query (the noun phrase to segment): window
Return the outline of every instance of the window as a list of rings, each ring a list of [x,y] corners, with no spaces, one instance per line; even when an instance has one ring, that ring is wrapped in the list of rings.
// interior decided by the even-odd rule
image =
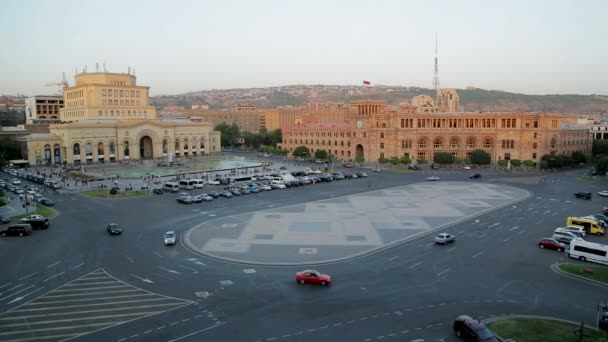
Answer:
[[[587,253],[604,257],[606,256],[607,252],[603,250],[600,250],[582,246],[578,245],[575,245],[574,250],[577,251],[585,253]]]
[[[458,148],[458,139],[456,138],[452,138],[450,141],[450,148],[454,149]]]
[[[537,143],[533,143],[533,149],[537,149]]]
[[[474,148],[475,146],[475,140],[472,138],[468,138],[467,141],[467,148]]]
[[[384,149],[384,144],[382,141],[380,144],[380,148],[383,149]]]
[[[124,96],[124,91],[122,90],[121,89],[119,93],[121,98],[122,97]]]
[[[386,158],[384,156],[384,153],[380,153],[380,158],[382,159]]]
[[[532,155],[532,159],[536,159],[537,157],[537,153],[533,153]]]
[[[538,125],[538,121],[534,121],[534,125],[533,126],[534,128],[538,128],[539,126]]]
[[[401,128],[405,128],[405,119],[401,119]]]
[[[558,128],[558,120],[552,120],[552,128]]]
[[[509,153],[505,153],[504,156],[504,160],[510,160],[511,158],[511,154]]]
[[[114,96],[117,97],[118,97],[118,90],[114,90]]]
[[[441,139],[437,138],[439,139],[435,139],[434,143],[434,147],[435,149],[439,149],[442,148],[442,143]]]
[[[484,142],[484,148],[486,148],[487,149],[492,148],[492,141],[490,139],[486,139]]]
[[[134,91],[130,91],[130,96],[133,97],[134,97],[135,92]]]
[[[383,139],[384,137],[384,133],[380,133],[380,138]]]
[[[382,128],[386,128],[386,123],[382,123]]]
[[[420,139],[418,142],[418,148],[423,149],[427,147],[426,140],[427,139]]]
[[[102,91],[102,95],[105,96],[106,96],[106,89],[103,89]]]
[[[534,139],[536,139],[538,135],[538,134],[536,131],[533,136]]]

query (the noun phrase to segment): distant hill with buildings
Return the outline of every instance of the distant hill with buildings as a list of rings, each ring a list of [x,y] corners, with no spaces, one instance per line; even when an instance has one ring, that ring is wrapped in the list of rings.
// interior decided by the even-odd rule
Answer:
[[[218,89],[192,92],[185,94],[166,96],[160,96],[151,98],[152,103],[158,107],[175,106],[182,106],[189,109],[192,105],[207,105],[211,109],[229,109],[238,104],[246,104],[253,105],[257,108],[274,108],[278,106],[303,106],[311,102],[327,102],[340,103],[366,99],[382,100],[392,105],[411,101],[412,97],[418,95],[427,95],[434,96],[434,90],[426,88],[412,87],[384,86],[380,85],[372,87],[354,86],[320,85],[289,85],[291,86],[241,89]],[[555,111],[567,113],[608,113],[608,95],[576,95],[572,94],[530,95],[494,90],[487,90],[470,87],[466,89],[457,89],[460,99],[461,108],[465,111]]]

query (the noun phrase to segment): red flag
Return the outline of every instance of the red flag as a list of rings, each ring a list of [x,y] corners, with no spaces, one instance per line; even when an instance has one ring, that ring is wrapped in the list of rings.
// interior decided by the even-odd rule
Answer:
[[[363,85],[367,86],[371,86],[371,82],[369,81],[364,80],[363,83]]]

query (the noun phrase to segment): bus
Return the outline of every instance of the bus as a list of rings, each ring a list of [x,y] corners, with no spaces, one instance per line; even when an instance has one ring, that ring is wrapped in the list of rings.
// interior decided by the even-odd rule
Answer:
[[[193,181],[193,186],[195,189],[199,189],[204,187],[204,180],[202,179],[191,179],[192,183]]]
[[[179,181],[179,188],[181,189],[190,190],[194,189],[194,181],[191,179],[185,179]]]
[[[583,227],[586,233],[592,235],[604,235],[605,231],[598,223],[595,219],[574,217],[568,217],[566,224],[568,225],[579,226]]]
[[[608,246],[606,245],[590,242],[588,242],[580,238],[576,238],[571,241],[568,255],[569,257],[578,259],[582,261],[588,261],[603,264],[608,264]]]
[[[174,192],[178,192],[179,188],[179,184],[175,182],[167,182],[163,185],[163,189],[166,191]]]

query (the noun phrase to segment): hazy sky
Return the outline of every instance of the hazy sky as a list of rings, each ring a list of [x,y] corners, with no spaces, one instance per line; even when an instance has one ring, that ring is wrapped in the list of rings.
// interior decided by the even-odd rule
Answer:
[[[57,92],[57,87],[44,87],[45,83],[60,80],[63,71],[72,85],[76,67],[94,71],[96,62],[105,63],[110,72],[126,72],[128,66],[135,68],[139,84],[150,86],[152,94],[173,94],[205,89],[257,87],[297,84],[331,84],[360,85],[363,79],[378,84],[432,87],[435,32],[439,35],[439,62],[441,86],[462,88],[471,85],[483,88],[535,94],[557,93],[608,94],[608,0],[565,1],[466,1],[395,1],[347,0],[265,1],[257,0],[179,1],[51,0],[47,1],[3,0],[0,9],[0,94],[45,94]]]

